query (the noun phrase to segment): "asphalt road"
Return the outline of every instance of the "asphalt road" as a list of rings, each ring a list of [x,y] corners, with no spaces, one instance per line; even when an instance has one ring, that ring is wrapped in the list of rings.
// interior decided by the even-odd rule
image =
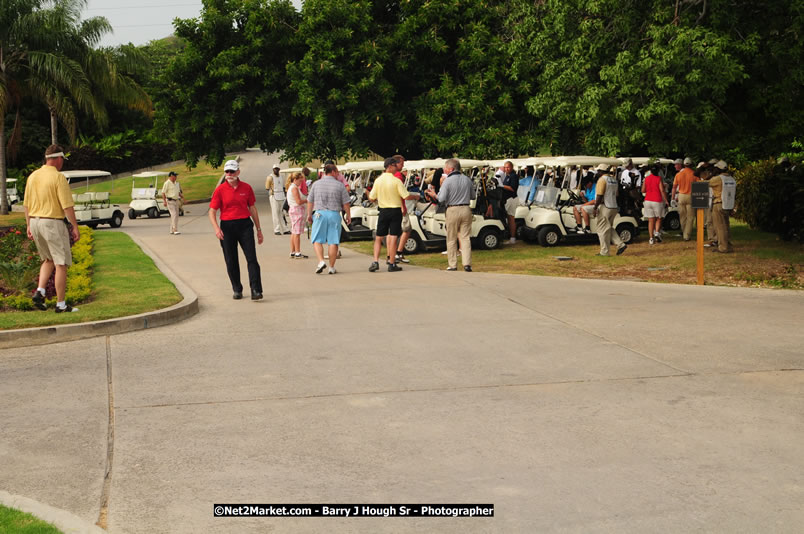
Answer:
[[[164,532],[800,532],[804,519],[804,337],[802,330],[804,295],[800,292],[435,271],[407,266],[401,273],[366,272],[371,259],[346,249],[335,276],[314,274],[315,260],[288,260],[288,237],[268,235],[259,252],[266,299],[232,301],[221,252],[202,206],[191,206],[181,221],[182,236],[170,236],[168,218],[126,220],[122,229],[138,236],[199,295],[200,314],[174,326],[84,341],[0,351],[0,489],[65,509],[93,524],[105,513],[109,532],[149,533]],[[214,503],[494,503],[494,518],[214,518]],[[263,228],[272,228],[263,181],[274,158],[252,152],[243,155],[242,176],[256,188]],[[301,249],[313,256],[305,236]]]

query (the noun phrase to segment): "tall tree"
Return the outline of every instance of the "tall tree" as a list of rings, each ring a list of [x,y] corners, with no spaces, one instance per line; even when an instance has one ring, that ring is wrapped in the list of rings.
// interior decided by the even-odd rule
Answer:
[[[176,35],[185,41],[185,48],[173,59],[162,78],[164,88],[157,104],[157,126],[174,138],[180,153],[192,166],[203,156],[213,165],[219,165],[225,156],[226,146],[234,142],[259,143],[266,149],[275,149],[294,136],[295,132],[283,129],[282,117],[289,113],[289,82],[285,75],[285,64],[298,56],[297,31],[300,16],[289,0],[205,0],[200,18],[176,21]]]
[[[58,91],[69,94],[75,100],[83,103],[90,93],[89,81],[78,63],[60,51],[59,42],[68,30],[60,9],[54,7],[55,2],[44,0],[5,0],[0,6],[0,19],[3,23],[0,27],[0,117],[4,118],[11,110],[16,112],[15,123],[10,136],[6,139],[5,120],[0,120],[0,214],[8,213],[6,174],[6,156],[15,152],[21,135],[20,106],[24,97],[29,96],[40,98],[54,94]]]

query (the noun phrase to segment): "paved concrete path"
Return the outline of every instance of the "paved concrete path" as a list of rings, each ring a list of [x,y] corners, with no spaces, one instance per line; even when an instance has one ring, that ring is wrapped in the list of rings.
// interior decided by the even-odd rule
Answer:
[[[804,295],[800,292],[685,286],[437,271],[406,266],[402,273],[367,273],[369,259],[346,249],[335,276],[313,275],[315,260],[288,260],[288,237],[268,235],[259,250],[266,300],[232,301],[221,252],[202,206],[192,206],[181,222],[182,236],[168,236],[168,219],[126,221],[123,228],[146,242],[199,296],[200,314],[175,326],[57,345],[0,351],[0,490],[33,498],[94,523],[103,515],[111,533],[198,532],[800,532],[804,519],[804,369],[802,322]],[[494,519],[214,519],[213,502],[273,503],[495,503]],[[263,228],[272,229],[263,180],[273,159],[249,152],[242,163],[243,176],[256,187]],[[313,255],[305,237],[302,250]]]

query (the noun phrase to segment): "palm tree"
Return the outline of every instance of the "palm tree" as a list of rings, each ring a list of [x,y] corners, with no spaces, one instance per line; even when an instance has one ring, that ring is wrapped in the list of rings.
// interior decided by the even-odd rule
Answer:
[[[0,5],[0,49],[0,214],[8,214],[6,160],[7,153],[13,156],[18,147],[21,136],[20,106],[24,97],[31,95],[40,96],[60,87],[78,102],[84,102],[90,93],[90,84],[80,65],[60,51],[59,43],[64,41],[67,26],[62,18],[64,12],[56,6],[61,2],[49,0],[4,0]],[[16,110],[14,126],[7,142],[5,128],[6,113]],[[70,2],[85,4],[85,0],[64,0]]]
[[[33,98],[47,104],[51,112],[52,142],[56,142],[56,120],[60,119],[74,140],[77,124],[76,109],[86,112],[103,127],[108,120],[105,105],[109,103],[124,105],[150,113],[152,108],[150,99],[140,87],[119,68],[128,69],[131,62],[142,58],[110,49],[98,49],[94,48],[111,27],[104,17],[94,17],[81,22],[80,15],[87,4],[87,0],[3,0],[0,6],[0,65],[0,214],[8,213],[6,186],[6,155],[14,155],[21,138],[20,105],[24,97]],[[16,110],[15,123],[7,142],[5,128],[6,114]]]

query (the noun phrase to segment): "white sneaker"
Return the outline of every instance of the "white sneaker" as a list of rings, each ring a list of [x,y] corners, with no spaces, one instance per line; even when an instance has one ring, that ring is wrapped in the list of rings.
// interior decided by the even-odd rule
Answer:
[[[334,267],[330,267],[328,271],[328,274],[332,275],[337,273],[336,269]]]
[[[176,231],[172,233],[175,235],[180,235],[181,233],[180,231]]]
[[[314,273],[318,274],[322,273],[326,267],[326,263],[323,261],[317,265],[317,267]]]
[[[517,238],[513,237],[509,239],[508,244],[512,245],[516,243],[516,239]]]
[[[654,238],[650,238],[649,241],[649,245],[654,245],[655,241],[654,243]]]

